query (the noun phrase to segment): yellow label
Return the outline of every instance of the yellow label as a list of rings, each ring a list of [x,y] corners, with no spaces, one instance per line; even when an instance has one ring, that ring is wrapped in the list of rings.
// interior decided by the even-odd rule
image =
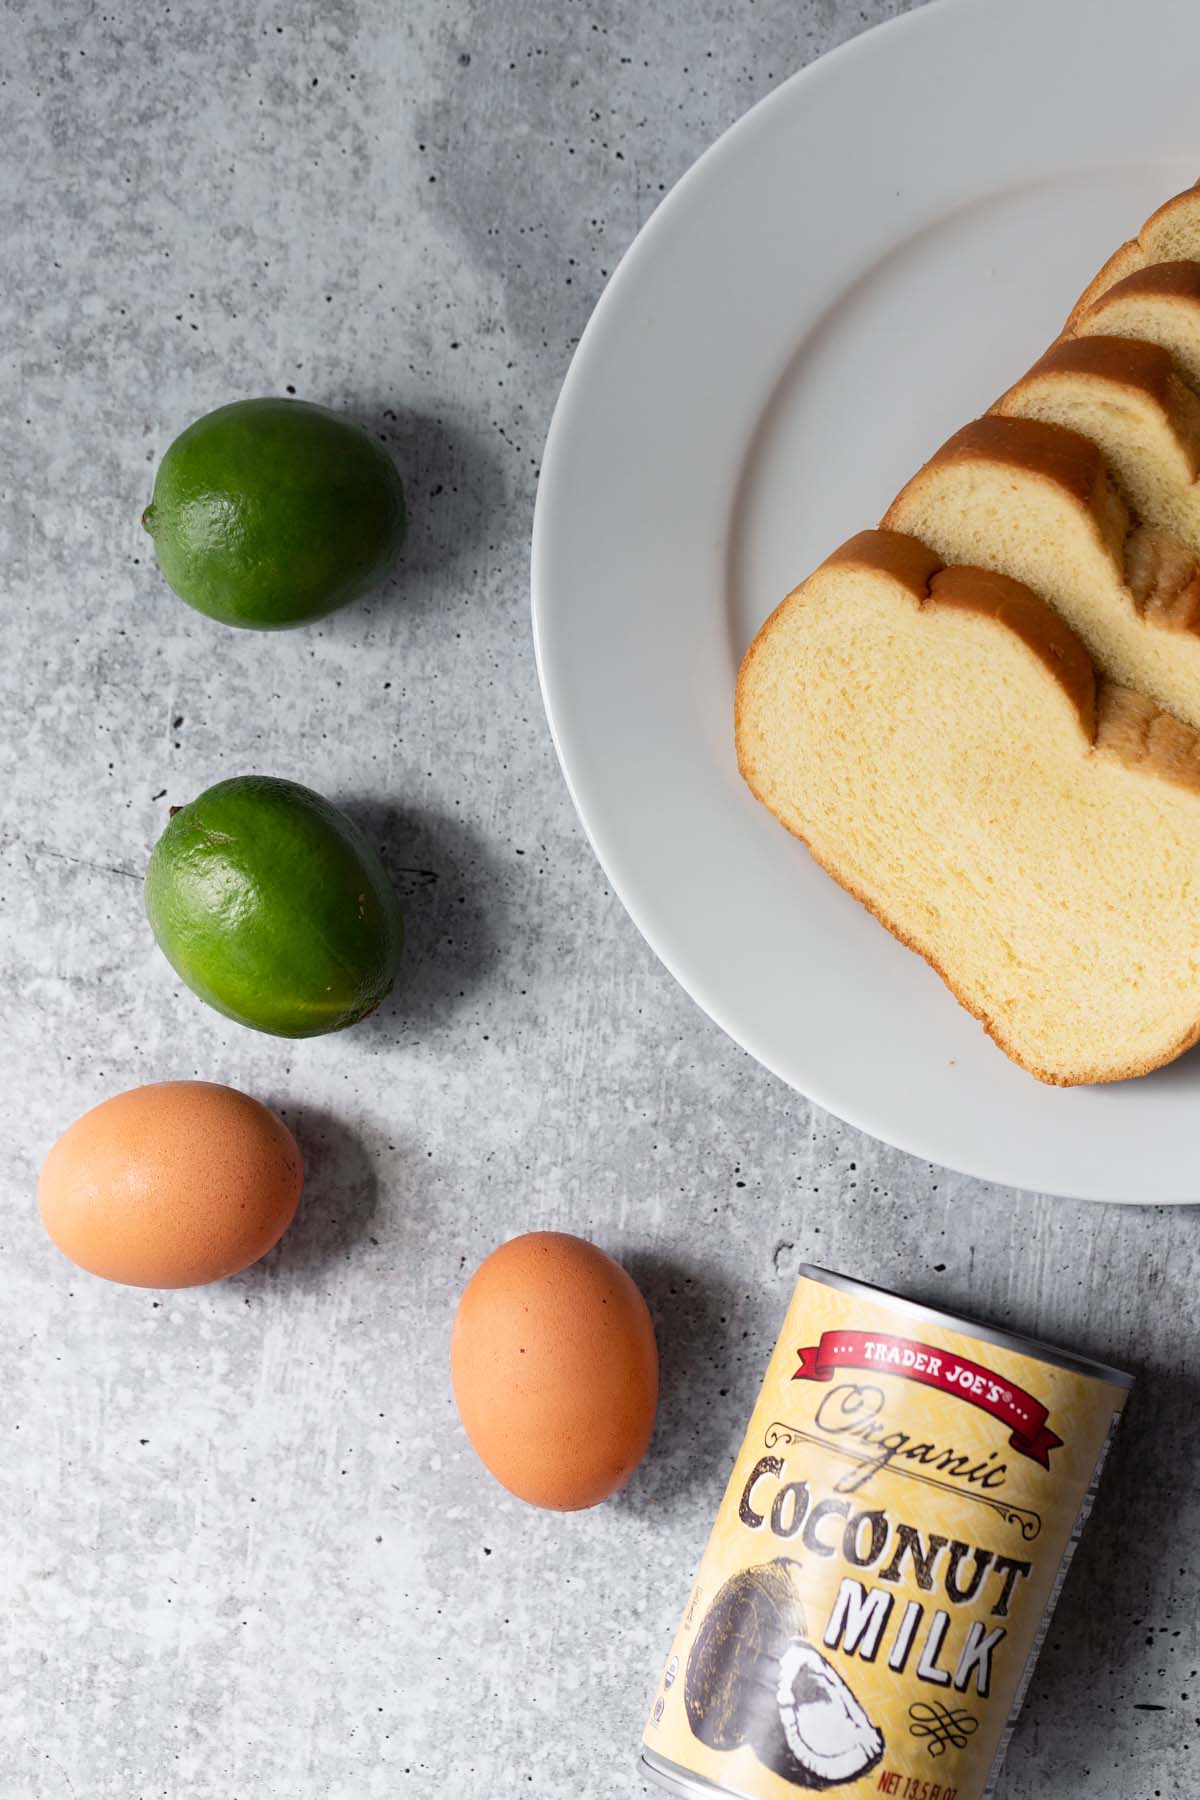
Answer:
[[[797,1286],[646,1727],[644,1743],[656,1756],[751,1800],[792,1800],[807,1789],[834,1793],[842,1800],[978,1800],[984,1795],[1125,1391],[1102,1374],[1059,1366],[896,1305],[872,1290],[845,1290],[805,1275]]]

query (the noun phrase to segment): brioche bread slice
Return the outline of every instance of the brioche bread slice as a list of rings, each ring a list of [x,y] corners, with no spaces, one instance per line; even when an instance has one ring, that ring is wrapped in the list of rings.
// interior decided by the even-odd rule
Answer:
[[[1199,183],[1172,197],[1150,215],[1136,237],[1121,245],[1106,262],[1076,303],[1067,321],[1066,331],[1072,330],[1079,316],[1114,284],[1138,270],[1157,263],[1200,258],[1200,187]]]
[[[1097,335],[1134,339],[1157,345],[1170,354],[1178,371],[1194,390],[1200,391],[1200,261],[1172,261],[1148,266],[1115,283],[1076,318],[1072,330],[1076,337]]]
[[[951,567],[913,538],[875,530],[854,536],[776,609],[745,654],[736,688],[736,741],[740,770],[753,792],[837,881],[931,964],[1009,1056],[1044,1081],[1061,1086],[1146,1073],[1181,1053],[1200,1036],[1200,739],[1133,692],[1097,683],[1085,647],[1058,616],[1028,589],[993,572]]]
[[[1176,372],[1171,355],[1159,346],[1117,337],[1086,336],[1059,340],[995,405],[994,412],[1060,425],[1088,436],[1099,448],[1124,499],[1143,523],[1160,528],[1200,555],[1200,398]]]
[[[1131,532],[1128,511],[1109,478],[1103,457],[1091,440],[1061,426],[991,413],[956,432],[898,494],[883,517],[884,528],[921,538],[945,563],[965,563],[1022,581],[1053,606],[1079,634],[1101,673],[1141,692],[1200,730],[1200,569],[1191,553],[1162,533],[1143,526]]]

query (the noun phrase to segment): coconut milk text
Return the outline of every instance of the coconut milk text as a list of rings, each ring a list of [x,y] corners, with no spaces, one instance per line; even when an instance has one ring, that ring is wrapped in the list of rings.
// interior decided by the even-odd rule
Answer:
[[[900,1674],[912,1663],[919,1680],[965,1692],[972,1682],[982,1698],[990,1694],[992,1655],[1008,1635],[1005,1627],[988,1628],[984,1618],[1007,1618],[1015,1584],[1032,1573],[1032,1562],[921,1530],[908,1522],[892,1522],[883,1510],[851,1510],[849,1501],[835,1496],[815,1497],[805,1479],[788,1479],[785,1459],[766,1455],[754,1465],[739,1503],[738,1518],[750,1530],[766,1529],[783,1540],[797,1538],[807,1552],[874,1571],[878,1583],[900,1583],[909,1568],[922,1591],[937,1591],[938,1603],[912,1600],[899,1610],[894,1592],[853,1577],[843,1578],[821,1640],[872,1663],[887,1646],[887,1667]],[[959,1609],[970,1607],[978,1614],[951,1634]],[[769,1512],[757,1511],[756,1495],[769,1504]],[[953,1647],[960,1637],[962,1647],[955,1658]]]

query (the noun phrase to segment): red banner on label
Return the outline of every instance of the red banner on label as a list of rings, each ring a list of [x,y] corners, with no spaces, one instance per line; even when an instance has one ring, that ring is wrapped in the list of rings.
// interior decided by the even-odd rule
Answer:
[[[834,1330],[823,1333],[819,1344],[799,1350],[801,1361],[793,1379],[829,1381],[839,1368],[865,1369],[918,1382],[954,1395],[989,1413],[1010,1430],[1009,1446],[1048,1469],[1050,1452],[1064,1441],[1046,1427],[1047,1408],[1021,1387],[1005,1380],[983,1366],[950,1352],[912,1340],[875,1332]]]

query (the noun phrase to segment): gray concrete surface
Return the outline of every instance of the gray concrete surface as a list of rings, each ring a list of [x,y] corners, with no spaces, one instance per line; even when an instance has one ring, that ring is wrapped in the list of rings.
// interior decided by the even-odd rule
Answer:
[[[988,1189],[880,1147],[785,1091],[712,1027],[658,966],[607,889],[569,806],[543,723],[527,627],[527,549],[540,450],[557,387],[605,275],[658,198],[719,130],[798,65],[893,9],[810,0],[302,1],[291,6],[8,3],[0,55],[3,683],[3,1121],[0,1796],[4,1800],[362,1800],[377,1796],[631,1796],[640,1723],[800,1259],[810,1258],[1108,1356],[1143,1376],[1095,1520],[1068,1584],[1001,1783],[1002,1800],[1199,1794],[1197,1217],[1190,1213],[1107,1209]],[[222,775],[253,769],[291,775],[354,804],[408,890],[413,942],[404,996],[353,1034],[291,1046],[229,1027],[179,988],[144,927],[138,878],[169,807]],[[232,634],[189,613],[157,579],[137,524],[158,455],[187,420],[227,398],[289,390],[354,410],[392,443],[410,484],[415,529],[389,589],[318,628],[279,638]],[[446,1377],[449,1321],[465,1273],[503,1236],[542,1224],[585,1232],[625,1258],[652,1300],[664,1355],[664,1399],[652,1456],[622,1499],[582,1517],[539,1516],[509,1499],[482,1473],[458,1428]],[[104,1094],[149,1079],[198,1073],[277,1101],[303,1140],[311,1175],[300,1223],[263,1266],[223,1286],[173,1295],[117,1289],[76,1274],[43,1240],[31,1202],[39,1160],[62,1127]]]

